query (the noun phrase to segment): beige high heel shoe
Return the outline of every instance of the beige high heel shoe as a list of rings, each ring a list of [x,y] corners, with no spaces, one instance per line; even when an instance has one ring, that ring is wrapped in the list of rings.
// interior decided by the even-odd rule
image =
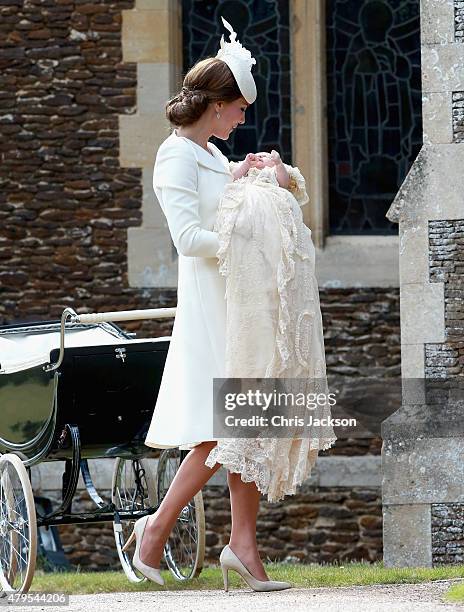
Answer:
[[[161,575],[159,568],[154,568],[146,564],[141,561],[139,552],[147,520],[152,515],[147,515],[142,517],[135,522],[133,530],[130,536],[122,549],[125,552],[131,545],[134,539],[136,539],[136,546],[132,562],[133,566],[139,570],[144,576],[160,585],[164,585],[164,580]]]
[[[220,555],[220,563],[222,571],[224,583],[224,590],[228,592],[228,570],[231,569],[236,571],[254,591],[273,591],[286,589],[293,587],[290,583],[282,581],[271,581],[273,580],[264,581],[256,579],[248,570],[232,550],[228,544],[223,549]]]

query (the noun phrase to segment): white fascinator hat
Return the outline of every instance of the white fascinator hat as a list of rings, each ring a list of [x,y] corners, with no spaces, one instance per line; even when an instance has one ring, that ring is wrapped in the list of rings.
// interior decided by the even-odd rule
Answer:
[[[222,17],[221,18],[225,27],[230,33],[230,42],[224,42],[224,35],[222,35],[220,43],[220,48],[215,58],[222,59],[229,67],[245,100],[250,104],[256,100],[257,94],[255,81],[251,73],[251,66],[256,63],[256,59],[251,56],[251,52],[248,50],[236,39],[237,35],[232,26]]]

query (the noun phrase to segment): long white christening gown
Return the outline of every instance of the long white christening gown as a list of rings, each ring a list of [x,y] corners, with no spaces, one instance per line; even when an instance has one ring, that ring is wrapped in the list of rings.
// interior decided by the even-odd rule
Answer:
[[[328,394],[322,321],[317,280],[315,276],[315,250],[311,237],[311,231],[304,223],[300,206],[308,201],[304,178],[298,169],[285,164],[291,183],[288,190],[279,186],[274,167],[251,168],[246,176],[226,185],[219,206],[214,230],[218,232],[220,247],[217,253],[219,260],[219,273],[226,278],[227,313],[226,318],[225,378],[272,378],[285,379],[285,392]],[[330,422],[330,405],[327,401],[313,410],[312,416],[327,425],[305,429],[305,435],[268,438],[220,438],[204,463],[212,468],[217,461],[233,472],[240,473],[242,481],[255,481],[260,491],[267,495],[268,501],[277,501],[290,494],[310,475],[320,450],[327,449],[335,443],[336,438]]]

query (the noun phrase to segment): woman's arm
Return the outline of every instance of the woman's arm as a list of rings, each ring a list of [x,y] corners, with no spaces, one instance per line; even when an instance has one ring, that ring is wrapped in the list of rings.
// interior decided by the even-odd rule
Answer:
[[[220,245],[217,232],[207,230],[201,227],[201,219],[199,213],[198,172],[198,164],[190,149],[188,144],[176,143],[176,147],[166,147],[158,151],[153,174],[153,187],[161,207],[166,217],[171,236],[178,253],[185,256],[198,257],[215,257]]]

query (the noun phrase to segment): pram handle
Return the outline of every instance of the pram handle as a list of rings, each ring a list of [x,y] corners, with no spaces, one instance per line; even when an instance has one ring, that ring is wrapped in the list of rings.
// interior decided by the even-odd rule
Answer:
[[[155,318],[164,318],[175,317],[176,311],[176,307],[172,307],[170,308],[163,308],[136,310],[106,312],[102,313],[74,314],[71,318],[72,322],[87,323],[113,322],[118,321],[135,320]]]
[[[60,367],[64,357],[64,346],[66,321],[69,317],[71,323],[84,323],[91,324],[96,323],[159,318],[164,318],[175,317],[176,311],[176,307],[124,311],[117,311],[98,313],[89,313],[79,314],[69,307],[64,309],[61,317],[60,336],[60,350],[58,360],[55,364],[47,364],[43,366],[44,371],[53,371]]]

